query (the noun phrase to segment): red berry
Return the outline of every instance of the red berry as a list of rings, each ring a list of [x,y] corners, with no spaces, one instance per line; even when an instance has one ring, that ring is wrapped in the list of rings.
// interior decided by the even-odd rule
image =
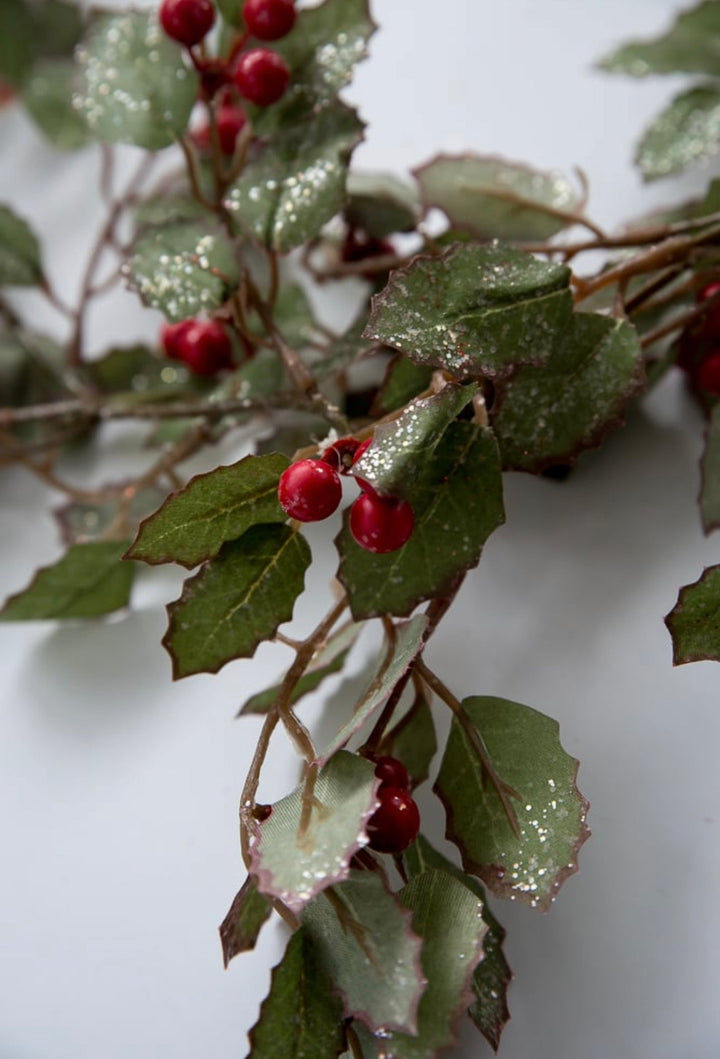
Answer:
[[[295,24],[296,14],[293,0],[246,0],[243,9],[243,19],[246,27],[252,36],[265,41],[274,41],[286,36],[292,29]]]
[[[195,374],[210,376],[221,370],[232,368],[232,346],[230,338],[223,325],[216,321],[191,320],[188,327],[180,336],[178,341],[179,357]]]
[[[380,789],[390,787],[405,790],[410,789],[410,777],[407,769],[399,760],[390,756],[382,756],[376,759],[375,766],[375,776],[381,780]]]
[[[323,520],[333,513],[339,505],[342,494],[342,488],[338,474],[332,467],[320,460],[306,459],[294,463],[284,471],[280,478],[278,489],[278,497],[280,504],[290,517],[302,522],[310,522]]]
[[[173,324],[164,323],[162,327],[160,337],[160,341],[166,356],[170,359],[177,360],[182,360],[181,345],[182,337],[185,333],[195,322],[192,318]]]
[[[354,461],[354,456],[359,444],[356,438],[350,436],[337,439],[325,452],[322,457],[323,461],[327,463],[342,474],[347,474]]]
[[[715,396],[720,396],[720,350],[715,350],[704,357],[697,370],[697,383],[700,389]]]
[[[357,543],[366,550],[375,553],[385,553],[397,550],[407,542],[413,532],[414,516],[412,508],[406,500],[381,496],[372,492],[366,492],[355,501],[351,507],[349,524],[352,535]]]
[[[700,318],[697,323],[696,330],[701,338],[720,338],[720,298]],[[698,293],[698,301],[703,302],[720,295],[720,282],[713,282],[702,288]]]
[[[257,48],[245,52],[238,61],[233,74],[235,84],[241,96],[261,107],[268,106],[278,101],[284,93],[288,85],[290,76],[289,68],[282,57],[269,49]]]
[[[189,47],[198,44],[206,35],[214,23],[215,11],[212,0],[163,0],[159,13],[159,19],[164,32],[173,39]]]
[[[416,803],[408,791],[390,786],[379,788],[378,795],[381,804],[369,821],[367,827],[370,848],[382,853],[399,853],[408,847],[417,836],[420,826],[420,816]]]
[[[234,153],[237,137],[247,121],[246,115],[240,106],[229,104],[223,104],[218,108],[216,119],[219,143],[223,154],[230,155]]]

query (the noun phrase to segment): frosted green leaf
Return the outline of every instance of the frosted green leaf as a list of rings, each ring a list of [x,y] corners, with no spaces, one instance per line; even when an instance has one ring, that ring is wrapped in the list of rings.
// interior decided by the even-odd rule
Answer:
[[[677,665],[704,660],[720,661],[720,564],[706,568],[699,580],[680,589],[678,600],[674,608],[664,619],[673,641],[673,664]]]
[[[74,98],[74,103],[97,139],[106,142],[126,143],[151,150],[163,149],[173,143],[185,130],[197,95],[198,77],[184,62],[181,48],[162,32],[156,12],[128,11],[124,13],[102,13],[94,19],[85,41],[76,54],[81,74],[79,89]]]
[[[704,450],[701,463],[701,478],[700,505],[704,530],[706,534],[720,527],[720,404],[716,404],[712,410],[706,433]]]
[[[319,958],[343,1000],[345,1015],[360,1019],[375,1033],[393,1029],[415,1033],[418,1003],[425,986],[420,960],[421,939],[411,930],[411,915],[386,888],[378,874],[353,871],[346,880],[333,886],[334,905],[323,892],[307,905],[303,914],[303,924],[315,943]],[[342,905],[342,914],[336,906]]]
[[[0,204],[0,284],[24,286],[38,285],[42,279],[42,267],[38,240],[28,224],[7,206]]]
[[[253,949],[263,925],[272,913],[272,904],[266,896],[258,892],[256,879],[250,874],[240,889],[219,929],[225,967],[237,955]]]
[[[256,523],[285,523],[286,517],[278,502],[277,495],[279,477],[289,465],[287,458],[278,453],[262,456],[248,456],[229,466],[223,466],[194,477],[181,489],[168,497],[160,509],[143,521],[127,556],[152,564],[176,562],[189,569],[216,555],[226,542],[235,540]]]
[[[217,556],[204,565],[195,576],[185,581],[182,596],[168,606],[169,624],[163,643],[173,659],[173,677],[177,679],[199,672],[216,672],[231,659],[251,657],[260,643],[272,637],[280,624],[291,618],[295,602],[303,588],[305,572],[311,561],[309,548],[304,538],[284,525],[256,525],[247,530],[240,539],[226,543]]]
[[[19,87],[30,72],[36,53],[37,47],[35,22],[29,4],[23,0],[3,0],[0,4],[0,78],[14,87]]]
[[[251,831],[251,872],[258,878],[258,888],[261,892],[278,898],[296,913],[300,912],[320,891],[348,877],[351,857],[367,842],[366,824],[378,804],[376,793],[378,784],[372,763],[354,754],[340,751],[316,774],[313,808],[306,830],[301,830],[304,782],[300,784],[292,794],[275,803],[269,816],[261,823],[250,817],[248,824]]]
[[[385,290],[373,299],[371,317],[364,334],[401,351],[414,362],[444,369],[461,380],[479,374],[491,376],[506,374],[515,364],[544,364],[550,357],[559,330],[563,327],[572,308],[567,267],[539,260],[522,250],[497,244],[485,245],[458,245],[439,257],[421,257],[393,273]]]
[[[26,108],[38,127],[54,146],[62,150],[72,151],[83,147],[90,139],[87,127],[81,115],[72,105],[73,82],[77,71],[72,61],[66,59],[44,60],[37,64],[23,89],[22,95]]]
[[[655,180],[681,171],[691,164],[714,156],[720,147],[720,89],[712,83],[695,87],[675,97],[668,107],[658,116],[645,132],[638,145],[635,159],[644,180]]]
[[[576,855],[589,834],[585,822],[588,805],[576,786],[578,763],[560,745],[557,722],[533,709],[511,701],[492,697],[474,697],[463,700],[463,709],[480,734],[498,776],[521,795],[513,802],[520,834],[514,834],[495,789],[485,782],[480,762],[464,729],[454,719],[435,788],[447,810],[447,837],[459,847],[465,871],[480,877],[494,894],[518,900],[546,912],[565,879],[577,870]]]
[[[143,230],[134,241],[124,271],[131,289],[135,289],[146,305],[162,310],[170,322],[178,322],[205,312],[211,312],[223,305],[239,282],[239,267],[233,243],[226,233],[213,223],[199,221],[173,224]]]
[[[25,589],[9,598],[0,612],[0,621],[25,621],[98,617],[125,607],[129,601],[134,571],[133,564],[120,561],[127,542],[103,541],[72,545],[62,558],[52,565],[38,570],[31,582]]]
[[[356,171],[351,171],[348,176],[347,185],[348,199],[345,209],[345,217],[352,226],[359,228],[374,238],[384,238],[395,233],[411,232],[416,228],[420,213],[420,204],[416,189],[392,174]]]
[[[720,8],[715,0],[706,0],[690,9],[682,11],[668,31],[654,39],[631,42],[612,52],[599,63],[600,68],[612,73],[623,73],[638,77],[654,74],[679,73],[699,73],[720,76]]]

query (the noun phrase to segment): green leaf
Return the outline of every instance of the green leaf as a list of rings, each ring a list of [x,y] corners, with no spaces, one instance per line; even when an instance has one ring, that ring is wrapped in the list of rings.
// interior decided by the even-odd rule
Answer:
[[[122,397],[124,402],[161,401],[200,391],[204,381],[190,375],[184,366],[159,355],[145,345],[137,345],[113,348],[99,358],[87,364],[84,369],[93,386],[107,394]]]
[[[239,29],[243,27],[242,11],[245,0],[216,0],[217,6],[223,19],[228,25]]]
[[[382,239],[394,233],[415,231],[420,213],[418,196],[415,188],[391,174],[353,171],[349,173],[347,183],[348,200],[344,211],[347,221],[354,227],[359,228],[372,237]]]
[[[437,207],[443,210],[454,227],[467,229],[477,236],[513,240],[545,240],[573,223],[582,208],[579,195],[571,183],[561,174],[535,170],[523,164],[496,157],[474,154],[449,155],[441,153],[413,172],[419,183],[426,208]]]
[[[68,545],[97,539],[107,531],[117,517],[122,507],[124,525],[134,525],[151,512],[155,510],[164,498],[165,493],[154,486],[136,489],[133,480],[128,480],[127,485],[129,496],[123,491],[106,502],[95,504],[71,501],[53,510],[53,514],[60,528],[62,539]]]
[[[83,118],[72,104],[73,81],[76,71],[74,64],[68,59],[42,60],[34,69],[23,89],[23,100],[30,115],[41,131],[53,145],[62,150],[73,151],[85,146],[89,139],[88,129]]]
[[[268,898],[257,890],[257,880],[250,874],[233,901],[219,930],[225,967],[237,955],[253,949],[257,941],[261,928],[272,912],[272,905]]]
[[[375,407],[379,414],[390,412],[404,407],[410,401],[429,386],[432,378],[432,368],[422,365],[415,364],[402,354],[397,354],[390,363],[380,390],[376,398]]]
[[[361,140],[363,127],[354,111],[339,102],[325,108],[310,120],[296,123],[281,131],[252,155],[240,176],[228,191],[225,206],[233,216],[240,232],[249,231],[273,250],[288,251],[300,245],[313,235],[340,210],[344,202],[347,165],[352,151]]]
[[[407,767],[414,788],[428,779],[430,766],[437,750],[437,741],[432,712],[429,702],[423,697],[416,695],[416,699],[410,708],[388,735],[387,739],[387,751],[400,760]],[[386,748],[384,740],[383,752]]]
[[[342,670],[348,654],[360,631],[361,625],[350,623],[332,636],[317,650],[305,672],[293,689],[288,704],[293,705],[305,695],[313,691],[329,676]],[[272,706],[282,688],[282,684],[278,684],[252,696],[239,711],[238,716],[254,714],[266,714]]]
[[[99,541],[73,545],[54,565],[39,569],[26,589],[8,598],[0,612],[0,621],[26,621],[98,617],[125,607],[129,601],[134,569],[132,564],[120,562],[127,542]]]
[[[177,322],[205,312],[210,312],[222,306],[239,282],[239,268],[232,240],[213,222],[204,222],[199,220],[143,230],[134,241],[125,269],[131,289],[136,290],[145,304],[161,310],[170,321]]]
[[[216,672],[232,659],[251,657],[262,641],[272,638],[278,626],[291,618],[296,599],[302,591],[305,572],[311,561],[310,550],[304,538],[284,525],[257,525],[250,527],[240,539],[224,544],[217,556],[204,565],[196,575],[185,582],[182,596],[168,606],[169,624],[163,643],[173,659],[173,678],[178,679],[198,672]]]
[[[454,719],[435,788],[448,813],[446,836],[460,848],[465,870],[480,877],[497,896],[510,897],[546,912],[565,879],[577,870],[576,855],[589,834],[585,821],[588,805],[576,786],[577,761],[565,752],[559,741],[557,721],[521,704],[494,697],[473,697],[463,700],[463,709],[480,734],[499,777],[519,792],[520,801],[514,803],[519,829],[519,837],[511,828],[495,788],[485,782],[480,762],[462,726]]]
[[[16,88],[20,87],[30,71],[37,52],[35,21],[28,3],[23,0],[3,0],[0,4],[0,79]]]
[[[623,423],[626,407],[644,381],[642,354],[634,328],[625,322],[595,314],[578,313],[571,316],[567,330],[558,338],[551,362],[544,368],[522,367],[511,377],[498,385],[491,416],[505,468],[536,472],[555,463],[573,460],[580,451],[598,445],[609,430]]]
[[[415,515],[413,534],[407,543],[394,553],[374,555],[357,545],[350,533],[346,514],[343,530],[335,541],[341,558],[338,576],[348,591],[352,613],[356,619],[390,613],[399,616],[409,614],[420,601],[446,595],[461,574],[478,563],[486,539],[504,520],[499,453],[493,433],[467,421],[451,423],[436,446],[424,453],[419,477],[407,494]]]
[[[289,466],[288,458],[276,453],[263,456],[248,456],[229,466],[222,466],[194,477],[179,491],[170,495],[160,509],[143,521],[127,556],[153,565],[172,562],[191,568],[217,555],[226,542],[237,540],[252,526],[261,523],[281,523],[287,519],[276,498],[280,474]]]
[[[558,329],[564,324],[571,310],[568,268],[539,260],[523,250],[499,245],[468,245],[457,246],[438,257],[418,257],[408,267],[394,271],[385,290],[373,299],[371,317],[364,334],[399,350],[415,362],[441,368],[462,379],[479,374],[493,376],[505,374],[516,364],[544,364],[550,356]]]
[[[184,63],[182,49],[161,31],[156,12],[129,11],[124,13],[102,13],[95,18],[84,43],[76,52],[83,82],[75,98],[75,103],[94,135],[103,142],[130,144],[150,150],[159,150],[172,144],[185,130],[197,95],[198,79],[194,71]]]
[[[360,1019],[374,1032],[392,1029],[414,1033],[417,1027],[417,1008],[425,983],[420,963],[421,940],[411,931],[411,915],[386,888],[379,876],[373,873],[352,871],[346,881],[333,886],[334,903],[323,892],[307,905],[303,914],[303,924],[314,941],[320,960],[343,999],[345,1015]]]
[[[42,268],[39,243],[35,235],[27,223],[11,210],[8,206],[0,205],[0,284],[27,286],[38,285],[42,279]]]
[[[77,4],[63,0],[42,0],[36,7],[36,44],[39,55],[46,58],[70,58],[83,33],[84,25],[83,12]]]
[[[290,283],[281,286],[273,310],[273,322],[290,346],[296,349],[301,349],[309,343],[317,341],[320,335],[311,305],[303,289],[297,284]],[[264,334],[265,330],[257,314],[251,313],[248,318],[251,329],[258,334]]]
[[[273,805],[270,815],[261,823],[250,817],[247,823],[252,833],[250,872],[257,876],[259,891],[278,898],[297,914],[322,890],[348,877],[351,857],[367,842],[366,824],[378,805],[376,794],[378,785],[372,763],[354,754],[340,750],[317,774],[313,792],[313,807],[307,827],[302,831],[304,782],[300,784],[292,793]]]
[[[708,534],[715,529],[720,528],[720,404],[716,404],[712,410],[705,437],[705,446],[701,462],[701,489],[699,498],[704,532]]]
[[[689,10],[681,12],[669,30],[653,40],[631,42],[606,56],[599,64],[600,68],[612,73],[621,73],[642,77],[653,74],[680,73],[702,73],[720,77],[720,8],[715,0],[706,0]]]
[[[342,1006],[338,997],[332,993],[332,983],[321,966],[314,948],[305,930],[301,928],[292,935],[282,960],[273,970],[269,995],[262,1004],[258,1021],[249,1033],[250,1051],[248,1058],[257,1059],[335,1059],[343,1049]]]
[[[645,132],[638,145],[635,160],[644,179],[648,181],[658,179],[681,171],[691,164],[714,156],[720,147],[720,89],[712,83],[695,87],[675,97],[668,107],[658,116]]]
[[[148,227],[159,227],[180,222],[208,220],[208,211],[188,194],[175,193],[171,195],[165,194],[149,198],[140,203],[134,212],[134,223],[136,232]]]
[[[704,660],[720,661],[720,564],[706,568],[699,580],[680,589],[678,600],[673,609],[664,619],[673,641],[673,666]]]

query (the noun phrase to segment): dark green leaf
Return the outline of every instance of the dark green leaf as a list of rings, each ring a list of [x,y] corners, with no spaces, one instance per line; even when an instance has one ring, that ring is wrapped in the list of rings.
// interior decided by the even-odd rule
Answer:
[[[156,12],[127,11],[123,13],[102,13],[95,18],[85,42],[76,54],[83,79],[75,101],[91,131],[100,141],[126,143],[152,150],[162,149],[173,143],[185,130],[197,94],[198,78],[194,71],[184,63],[182,49],[162,32]]]
[[[514,834],[495,789],[485,782],[479,759],[463,727],[454,719],[435,788],[448,813],[446,836],[460,847],[465,870],[479,876],[496,895],[513,898],[546,911],[566,878],[577,870],[576,855],[589,834],[585,821],[588,805],[576,786],[577,761],[565,752],[559,741],[557,722],[530,708],[511,701],[490,697],[474,697],[463,700],[463,708],[482,738],[499,777],[519,792],[520,800],[514,802],[520,834]]]
[[[0,621],[90,618],[108,614],[128,605],[134,570],[133,564],[120,562],[127,542],[101,541],[74,545],[53,565],[40,569],[26,588],[8,599],[0,613]]]
[[[259,439],[256,443],[255,450],[257,455],[263,455],[270,452],[281,452],[291,460],[298,450],[307,446],[309,440],[320,441],[327,435],[327,425],[326,421],[315,416],[307,415],[292,415],[284,421],[278,417],[274,419],[272,433],[266,438]],[[256,354],[255,360],[260,355]]]
[[[278,478],[289,465],[289,460],[276,453],[263,456],[248,456],[229,466],[222,466],[194,477],[179,491],[170,495],[160,509],[142,522],[135,540],[128,551],[128,557],[152,564],[176,562],[189,569],[215,556],[226,542],[237,540],[252,526],[261,523],[281,523],[287,519],[277,500]]]
[[[361,1019],[374,1032],[394,1029],[411,1033],[416,1032],[417,1008],[425,984],[420,963],[421,942],[410,926],[411,915],[386,888],[378,875],[368,872],[352,871],[347,880],[333,886],[334,904],[322,893],[306,906],[302,922],[315,943],[319,957],[344,1002],[345,1015]]]
[[[20,87],[30,71],[36,54],[37,46],[35,21],[29,4],[23,0],[3,0],[0,4],[0,79],[15,87]]]
[[[0,284],[30,286],[40,284],[42,277],[42,269],[39,244],[35,235],[27,223],[5,205],[0,205]]]
[[[418,695],[410,708],[387,737],[387,750],[404,764],[408,770],[414,787],[422,783],[428,778],[430,766],[437,749],[437,742],[432,712],[428,701]]]
[[[95,504],[73,501],[54,509],[53,514],[60,528],[62,539],[68,545],[96,539],[105,533],[119,515],[122,506],[123,525],[134,526],[144,517],[157,508],[166,494],[154,486],[136,489],[132,481],[128,481],[126,490],[107,502]]]
[[[199,672],[215,672],[232,659],[252,656],[262,641],[272,638],[278,626],[291,618],[295,602],[303,588],[304,574],[311,561],[309,548],[303,537],[284,525],[253,525],[239,540],[226,543],[215,558],[206,563],[196,575],[185,582],[182,597],[168,606],[169,628],[162,642],[172,657],[174,680]]]
[[[83,33],[84,19],[82,10],[76,3],[59,0],[43,0],[36,8],[36,42],[38,54],[47,58],[70,58]]]
[[[453,226],[467,229],[480,237],[513,240],[545,240],[570,225],[581,210],[580,197],[572,184],[561,174],[538,171],[523,164],[496,157],[473,154],[452,155],[440,154],[413,172],[421,187],[425,207],[438,207],[444,211]]]
[[[402,408],[411,400],[430,385],[433,369],[427,366],[415,364],[402,354],[398,354],[390,363],[384,381],[376,399],[376,407],[379,413],[386,413]]]
[[[179,397],[198,390],[202,384],[197,377],[192,377],[184,366],[160,356],[143,344],[112,349],[98,359],[87,364],[85,370],[92,384],[105,394],[122,396],[127,402],[158,401]]]
[[[644,179],[649,181],[679,172],[691,164],[714,156],[720,147],[720,90],[716,85],[708,84],[695,87],[675,97],[668,107],[658,116],[645,132],[638,145],[635,160]]]
[[[676,605],[666,617],[665,622],[673,640],[673,664],[677,665],[704,660],[720,661],[720,565],[706,568],[698,581],[681,588]]]
[[[345,209],[345,217],[351,225],[361,229],[374,238],[384,238],[392,234],[414,231],[420,214],[418,197],[415,189],[391,174],[363,172],[350,172],[347,183],[348,199]]]
[[[245,0],[217,0],[217,6],[225,22],[229,25],[236,28],[242,28],[243,24],[242,11]]]
[[[262,1004],[258,1021],[249,1033],[250,1048],[249,1059],[335,1059],[343,1049],[342,1006],[340,1000],[332,991],[332,984],[326,973],[321,967],[313,946],[305,930],[301,928],[292,935],[282,961],[273,970],[269,995]]]
[[[525,251],[494,244],[481,246],[472,244],[454,247],[439,257],[418,257],[407,267],[394,272],[385,290],[373,299],[372,313],[365,334],[399,350],[415,362],[443,369],[461,379],[482,373],[491,376],[505,373],[516,364],[544,364],[551,354],[558,329],[566,322],[572,303],[569,288],[569,270],[564,266],[541,261]]]
[[[631,42],[606,56],[599,64],[602,69],[614,73],[623,73],[638,77],[654,74],[677,73],[702,73],[720,77],[720,8],[715,0],[706,0],[693,8],[681,12],[669,30],[653,40]]]
[[[23,89],[23,99],[28,112],[44,135],[59,149],[71,151],[83,147],[89,140],[88,129],[81,114],[72,105],[73,80],[76,70],[74,64],[68,59],[52,60],[44,60],[37,64]]]
[[[268,898],[258,892],[256,879],[250,874],[236,896],[219,930],[225,967],[237,955],[253,949],[263,925],[272,912],[272,905]]]
[[[705,446],[701,464],[702,485],[699,499],[700,503],[703,525],[706,534],[720,527],[720,404],[716,404],[712,411],[708,425],[705,440]]]
[[[523,367],[498,386],[491,416],[505,468],[535,472],[555,463],[573,460],[580,451],[598,445],[609,430],[623,423],[625,410],[644,380],[642,354],[634,328],[625,322],[595,314],[579,313],[572,316],[564,333],[559,335],[551,362],[545,368]]]

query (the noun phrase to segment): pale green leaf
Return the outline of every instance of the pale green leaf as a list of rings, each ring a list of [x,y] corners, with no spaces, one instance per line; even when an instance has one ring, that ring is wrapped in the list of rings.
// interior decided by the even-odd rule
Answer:
[[[720,6],[715,0],[706,1],[680,13],[668,31],[654,39],[635,41],[622,46],[604,58],[599,64],[602,69],[614,73],[623,73],[638,77],[654,74],[681,73],[699,73],[720,76]]]
[[[666,617],[665,622],[673,640],[673,664],[677,665],[704,660],[720,661],[720,565],[706,567],[698,581],[681,588],[676,605]]]
[[[155,510],[165,497],[165,492],[154,486],[137,489],[133,481],[127,480],[127,493],[121,489],[111,499],[98,503],[91,503],[73,500],[53,510],[53,514],[60,528],[63,541],[68,544],[75,544],[97,539],[109,529],[122,510],[124,525],[134,525],[151,512]]]
[[[40,130],[54,146],[62,150],[72,151],[83,147],[89,140],[89,133],[83,117],[72,105],[73,84],[77,69],[71,61],[66,59],[42,60],[36,65],[23,88],[22,95],[26,108]]]
[[[38,285],[42,279],[42,267],[40,255],[40,248],[37,238],[29,225],[6,205],[0,205],[0,284],[27,286]]]
[[[676,96],[666,109],[657,117],[645,132],[638,145],[635,160],[645,180],[655,180],[681,171],[691,164],[713,157],[720,147],[720,88],[713,84],[704,84],[693,88]]]

